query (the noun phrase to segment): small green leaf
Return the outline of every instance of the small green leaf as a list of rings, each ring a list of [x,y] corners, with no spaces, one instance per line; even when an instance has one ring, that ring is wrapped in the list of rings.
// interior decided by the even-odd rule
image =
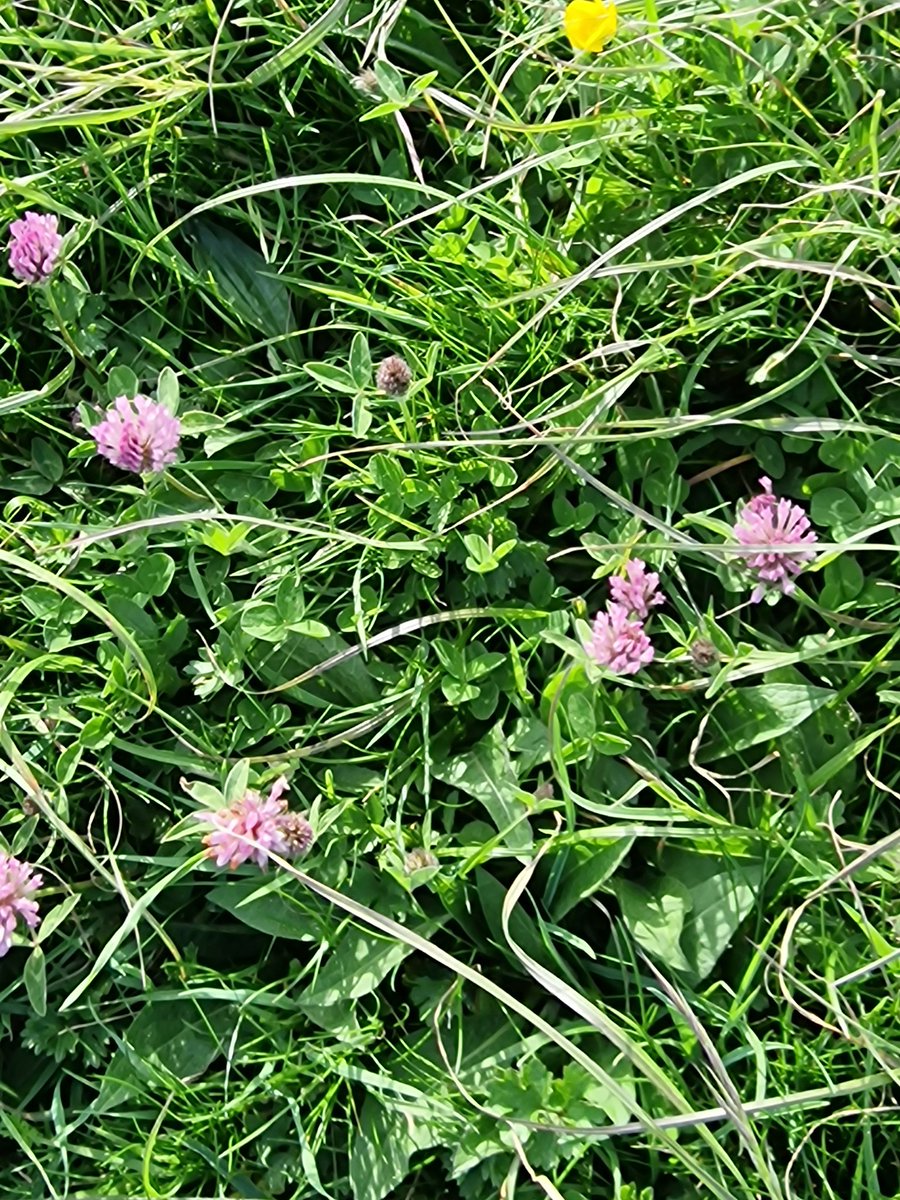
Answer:
[[[250,637],[270,642],[278,643],[282,641],[287,631],[286,623],[279,614],[276,605],[269,603],[249,604],[241,611],[240,620],[241,630]]]
[[[35,1013],[39,1016],[45,1016],[47,1009],[47,992],[45,955],[39,944],[33,950],[25,962],[23,970],[23,977],[29,1001]]]
[[[394,66],[385,60],[380,60],[374,64],[374,72],[382,92],[387,99],[399,103],[405,102],[406,97],[406,88],[401,74]]]
[[[504,557],[514,549],[517,543],[515,539],[508,540],[495,547],[491,546],[480,534],[468,534],[463,536],[463,541],[469,554],[465,562],[466,567],[474,573],[485,574],[497,568]]]
[[[356,394],[353,401],[351,422],[353,434],[357,437],[364,437],[372,425],[373,415],[368,405],[365,393],[361,391]]]
[[[109,715],[95,715],[86,722],[79,735],[79,745],[86,749],[99,749],[109,744],[115,736],[115,730]]]
[[[66,919],[78,904],[81,898],[81,893],[76,893],[67,897],[44,916],[37,930],[37,943],[43,943]]]
[[[427,89],[434,81],[438,75],[438,71],[434,70],[418,77],[412,81],[407,91],[407,96],[411,97],[419,95]]]
[[[399,101],[385,101],[377,105],[363,114],[359,118],[360,122],[365,122],[374,120],[401,110],[406,106],[406,99]]]
[[[244,548],[244,541],[249,530],[249,526],[240,522],[230,525],[217,524],[200,530],[196,535],[199,542],[223,556],[229,556]]]
[[[361,389],[370,386],[372,381],[372,362],[367,337],[363,332],[356,332],[350,345],[349,366],[350,373],[356,385]]]
[[[593,688],[590,695],[583,691],[572,691],[565,700],[565,709],[573,736],[581,738],[591,738],[596,731],[596,719],[593,698]]]
[[[442,693],[451,705],[458,706],[477,697],[480,691],[477,685],[465,682],[450,676],[442,678],[440,686]]]
[[[820,603],[824,609],[835,610],[857,598],[865,585],[865,577],[856,556],[842,553],[837,559],[827,564],[823,572],[824,584],[820,596]]]
[[[64,461],[57,451],[44,439],[39,437],[32,440],[31,447],[32,464],[37,472],[51,483],[56,483],[62,478],[64,471]]]
[[[304,369],[318,382],[329,390],[341,392],[347,394],[356,395],[358,388],[353,376],[346,368],[331,363],[304,363]]]
[[[300,619],[290,623],[289,628],[292,632],[302,636],[317,639],[324,639],[330,637],[330,630],[325,624],[319,621],[310,619]]]
[[[243,797],[248,790],[249,782],[249,769],[250,765],[247,760],[241,760],[231,768],[225,782],[223,793],[225,806],[230,807]]]
[[[177,375],[170,367],[165,366],[159,374],[157,385],[157,400],[165,405],[173,415],[177,415],[179,404],[179,384]]]
[[[150,554],[139,560],[134,576],[136,591],[156,597],[160,597],[167,592],[175,573],[175,562],[171,556],[161,552]]]
[[[594,893],[614,874],[629,852],[635,840],[633,836],[604,840],[598,839],[586,833],[573,834],[559,845],[558,854],[563,856],[564,869],[559,873],[560,883],[548,902],[554,921],[560,921],[577,905]],[[554,861],[554,874],[558,868]]]
[[[130,367],[122,365],[112,367],[107,377],[106,386],[107,399],[111,402],[121,396],[131,400],[139,393],[139,381],[137,376]]]

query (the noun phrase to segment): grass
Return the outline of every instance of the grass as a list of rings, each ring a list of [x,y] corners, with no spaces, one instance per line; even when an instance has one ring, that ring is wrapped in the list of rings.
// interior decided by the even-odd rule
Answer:
[[[0,960],[0,1188],[13,1197],[471,1198],[882,1199],[896,1190],[898,779],[896,666],[900,440],[895,401],[900,325],[896,256],[900,53],[895,6],[791,0],[623,4],[617,38],[598,57],[571,54],[556,0],[159,1],[36,0],[0,7],[0,220],[53,211],[66,233],[64,268],[44,290],[0,280],[0,420],[2,472],[0,763],[6,779],[0,836],[43,875],[42,924]],[[304,861],[224,873],[203,858],[194,813],[219,789],[266,788],[283,772],[317,836]],[[791,597],[751,606],[747,576],[728,544],[736,513],[764,475],[811,514],[821,551]],[[579,647],[578,623],[605,605],[608,577],[637,555],[658,571],[668,602],[650,618],[657,659],[632,678],[598,672]],[[96,456],[84,426],[119,393],[179,397],[181,460],[159,477],[128,476]],[[414,385],[395,399],[372,386],[373,366],[390,353],[409,361]]]

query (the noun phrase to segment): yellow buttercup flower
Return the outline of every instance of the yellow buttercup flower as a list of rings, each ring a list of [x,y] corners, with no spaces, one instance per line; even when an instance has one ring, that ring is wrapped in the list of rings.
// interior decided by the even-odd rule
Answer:
[[[565,32],[574,49],[594,53],[600,52],[606,42],[615,35],[617,27],[617,10],[614,3],[601,0],[572,0],[567,5],[564,16],[564,26]]]

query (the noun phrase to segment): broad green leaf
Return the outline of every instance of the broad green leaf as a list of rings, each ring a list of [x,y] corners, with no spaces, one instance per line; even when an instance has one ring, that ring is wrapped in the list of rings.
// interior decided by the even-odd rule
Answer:
[[[601,840],[583,833],[573,835],[572,840],[561,841],[558,851],[551,860],[551,872],[556,872],[556,858],[562,859],[563,865],[558,886],[548,903],[554,921],[561,921],[572,909],[599,889],[615,872],[630,850],[635,840],[633,836],[607,840]]]
[[[779,737],[798,726],[817,710],[835,698],[833,690],[802,683],[771,683],[764,685],[735,688],[715,704],[709,723],[709,737],[700,748],[697,758],[702,762],[711,761]]]
[[[108,603],[109,611],[122,623],[123,627],[134,633],[137,639],[144,645],[151,644],[157,640],[159,632],[151,615],[129,597],[119,592],[112,592],[108,597]]]
[[[36,436],[31,443],[31,456],[32,464],[37,472],[46,480],[51,483],[57,483],[62,478],[65,468],[63,458],[45,439]]]
[[[318,708],[335,703],[355,706],[374,702],[380,698],[381,692],[361,657],[357,655],[320,673],[315,668],[351,646],[341,635],[317,636],[321,632],[316,626],[311,637],[290,632],[277,647],[261,642],[252,644],[247,650],[247,662],[259,675],[268,687],[278,687],[299,676],[310,674],[302,683],[284,690],[284,698],[295,698]]]
[[[185,999],[165,999],[154,997],[146,1001],[124,1035],[121,1047],[114,1056],[101,1083],[97,1105],[100,1111],[108,1110],[141,1089],[146,1081],[159,1078],[160,1071],[183,1082],[202,1074],[225,1048],[226,1040],[234,1025],[235,1013],[231,1005],[221,1002],[203,1004]]]
[[[374,66],[374,72],[383,93],[388,100],[395,102],[403,102],[406,97],[406,87],[401,74],[392,64],[385,60],[378,60]]]
[[[256,603],[250,602],[240,612],[240,626],[242,631],[250,637],[268,642],[280,643],[288,632],[285,621],[279,614],[275,605],[270,603]]]
[[[527,820],[521,820],[527,810],[501,726],[497,724],[471,751],[435,767],[434,773],[437,778],[480,801],[488,811],[498,830],[504,832],[507,845],[516,849],[528,849],[532,844],[532,833]]]
[[[399,1186],[408,1174],[410,1159],[414,1152],[427,1149],[436,1144],[438,1140],[428,1127],[413,1119],[408,1112],[390,1110],[369,1094],[364,1102],[358,1123],[358,1129],[351,1152],[349,1173],[354,1200],[381,1200]]]
[[[42,944],[65,920],[78,904],[81,899],[81,893],[76,893],[67,897],[47,913],[43,918],[37,932],[37,941]]]
[[[299,1002],[302,1007],[325,1007],[370,994],[412,951],[406,943],[380,936],[357,926],[351,926],[343,933],[337,946],[316,976],[314,982],[300,995]],[[442,918],[428,923],[417,931],[422,936],[430,938],[443,922]]]
[[[206,898],[210,903],[226,911],[249,928],[273,937],[306,942],[317,941],[324,932],[321,909],[304,894],[291,897],[265,886],[264,877],[236,877],[211,889]]]
[[[651,889],[645,889],[625,880],[615,881],[612,886],[620,904],[624,921],[629,931],[643,950],[669,967],[681,971],[691,971],[691,965],[682,952],[680,942],[686,916],[693,904],[690,891],[672,877],[656,881]]]
[[[713,969],[741,923],[751,910],[761,887],[764,872],[759,864],[731,861],[724,867],[720,857],[709,857],[671,850],[666,857],[665,868],[667,875],[684,886],[690,895],[691,909],[685,920],[681,946],[696,983],[705,979]]]
[[[360,1034],[360,1028],[355,1000],[349,999],[321,1005],[306,1003],[302,1007],[306,1017],[321,1029],[326,1031],[339,1040],[354,1043]]]
[[[193,259],[198,272],[212,283],[220,299],[241,319],[269,338],[290,332],[294,327],[290,293],[274,267],[266,262],[262,255],[229,230],[201,218],[190,221],[188,229],[193,242]]]
[[[826,487],[814,493],[810,505],[810,515],[815,525],[829,529],[842,537],[844,530],[859,518],[861,511],[855,499],[843,489],[836,487]]]

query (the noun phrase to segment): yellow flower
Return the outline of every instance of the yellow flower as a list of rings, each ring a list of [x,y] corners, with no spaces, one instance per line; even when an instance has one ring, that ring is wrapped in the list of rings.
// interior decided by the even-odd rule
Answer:
[[[617,10],[614,3],[601,0],[572,0],[567,5],[564,16],[564,26],[565,32],[574,49],[594,53],[600,52],[606,42],[615,35],[617,27]]]

